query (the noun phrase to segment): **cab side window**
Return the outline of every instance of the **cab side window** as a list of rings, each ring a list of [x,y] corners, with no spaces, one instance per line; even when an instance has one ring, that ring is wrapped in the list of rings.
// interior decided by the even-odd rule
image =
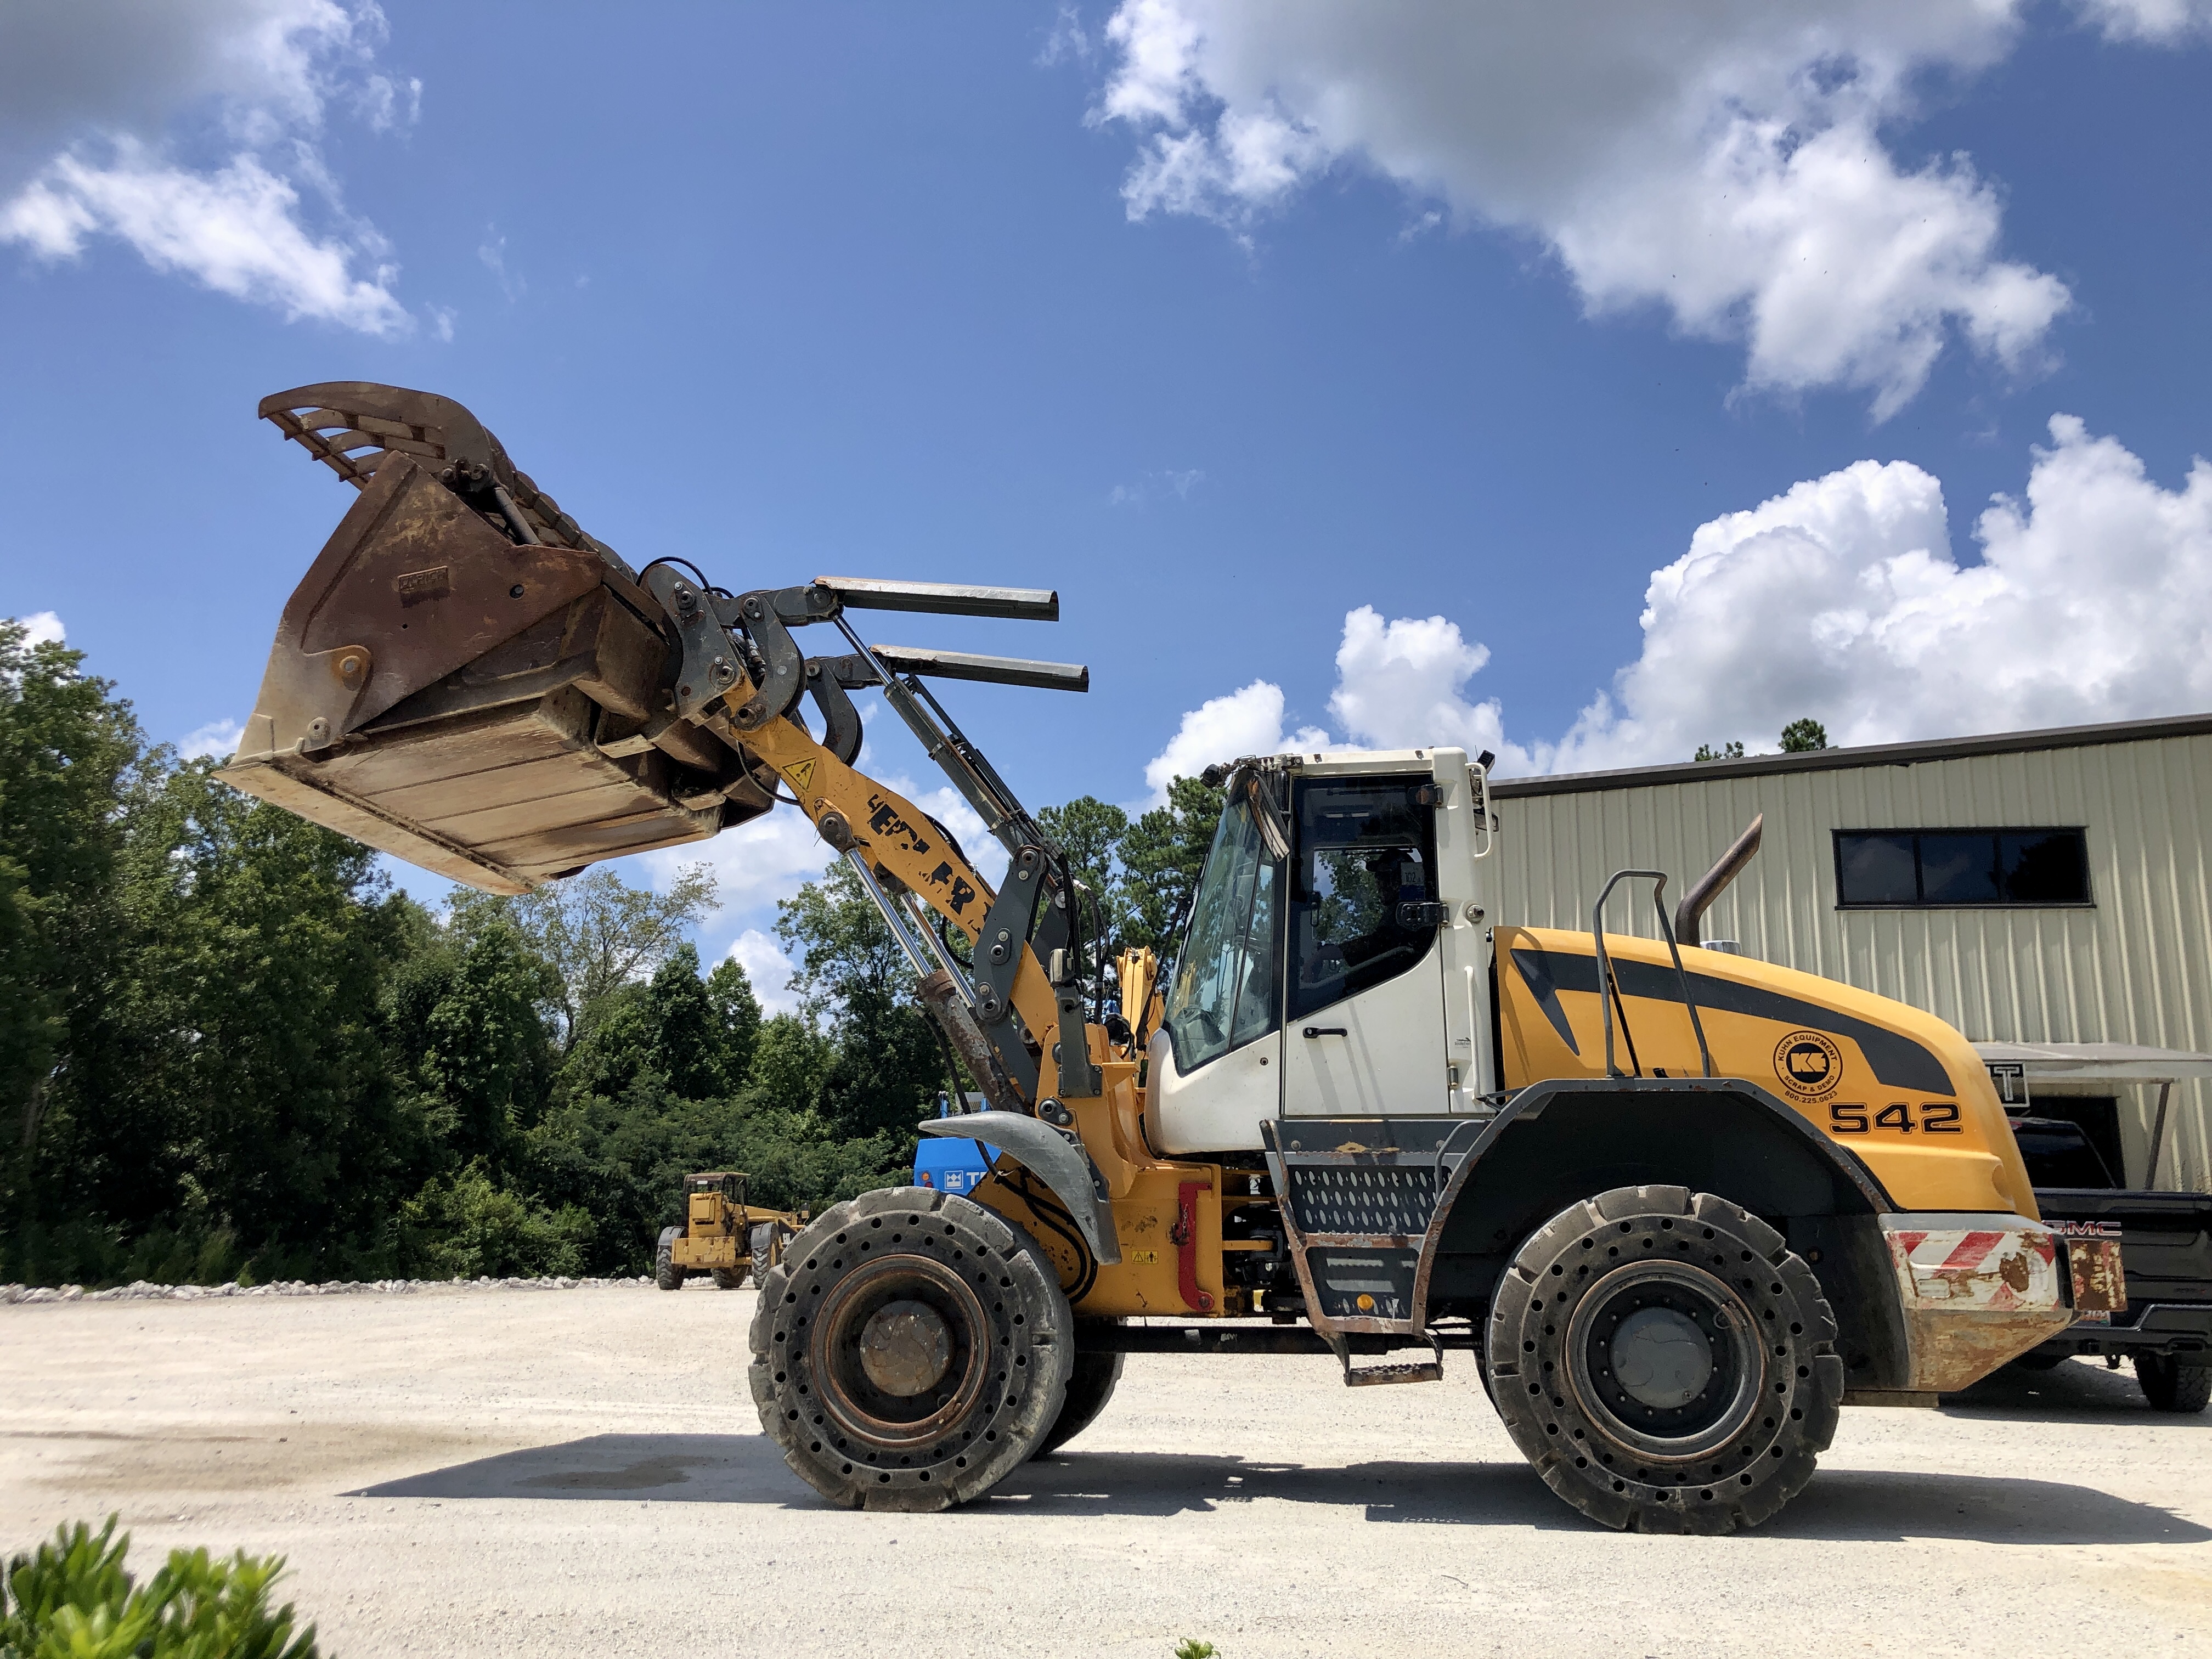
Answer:
[[[1406,972],[1433,949],[1437,926],[1415,915],[1401,921],[1401,906],[1430,904],[1437,899],[1433,809],[1421,801],[1428,779],[1299,781],[1295,793],[1297,838],[1290,896],[1290,975],[1285,1016],[1293,1020]]]

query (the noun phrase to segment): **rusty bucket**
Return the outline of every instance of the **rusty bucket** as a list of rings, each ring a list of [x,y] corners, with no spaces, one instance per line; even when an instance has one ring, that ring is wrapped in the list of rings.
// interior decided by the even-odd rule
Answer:
[[[439,396],[366,382],[305,386],[262,400],[260,412],[360,492],[282,612],[263,685],[235,755],[220,772],[229,784],[472,888],[514,895],[605,858],[705,839],[768,809],[772,800],[741,753],[669,713],[672,652],[662,610],[631,568],[543,495],[465,407]]]

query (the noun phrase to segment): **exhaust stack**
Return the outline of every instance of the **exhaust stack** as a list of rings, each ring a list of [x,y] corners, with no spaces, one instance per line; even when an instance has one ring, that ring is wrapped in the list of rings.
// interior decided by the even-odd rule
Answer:
[[[1756,815],[1746,830],[1723,854],[1718,861],[1686,891],[1676,908],[1674,924],[1675,935],[1680,945],[1695,946],[1701,944],[1701,925],[1704,914],[1759,851],[1763,831],[1763,813]]]

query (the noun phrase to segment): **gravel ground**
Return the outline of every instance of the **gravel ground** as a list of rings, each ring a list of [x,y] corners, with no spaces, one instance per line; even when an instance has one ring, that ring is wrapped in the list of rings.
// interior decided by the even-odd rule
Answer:
[[[1212,1641],[1224,1659],[1302,1654],[1700,1655],[1799,1652],[2212,1654],[2212,1418],[2153,1414],[2130,1378],[2078,1360],[2045,1376],[2003,1376],[1940,1411],[1851,1410],[1814,1485],[1765,1529],[1730,1539],[1621,1536],[1591,1528],[1556,1501],[1519,1461],[1460,1354],[1442,1385],[1346,1391],[1326,1358],[1132,1358],[1118,1396],[1091,1431],[968,1510],[939,1516],[876,1516],[829,1509],[786,1471],[758,1431],[742,1375],[753,1296],[696,1282],[678,1296],[621,1284],[543,1292],[494,1285],[414,1287],[412,1294],[52,1301],[0,1307],[0,1548],[20,1549],[63,1521],[120,1511],[143,1568],[179,1542],[287,1554],[288,1587],[336,1656],[735,1653],[740,1655],[1168,1655],[1185,1636]]]

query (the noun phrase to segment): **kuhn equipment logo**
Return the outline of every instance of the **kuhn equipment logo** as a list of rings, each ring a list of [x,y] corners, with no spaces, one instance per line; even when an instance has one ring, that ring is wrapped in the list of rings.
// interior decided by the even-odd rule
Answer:
[[[1805,1101],[1820,1101],[1833,1092],[1842,1081],[1843,1068],[1841,1051],[1829,1037],[1819,1032],[1800,1029],[1784,1037],[1774,1052],[1774,1069],[1778,1080],[1793,1097]]]

